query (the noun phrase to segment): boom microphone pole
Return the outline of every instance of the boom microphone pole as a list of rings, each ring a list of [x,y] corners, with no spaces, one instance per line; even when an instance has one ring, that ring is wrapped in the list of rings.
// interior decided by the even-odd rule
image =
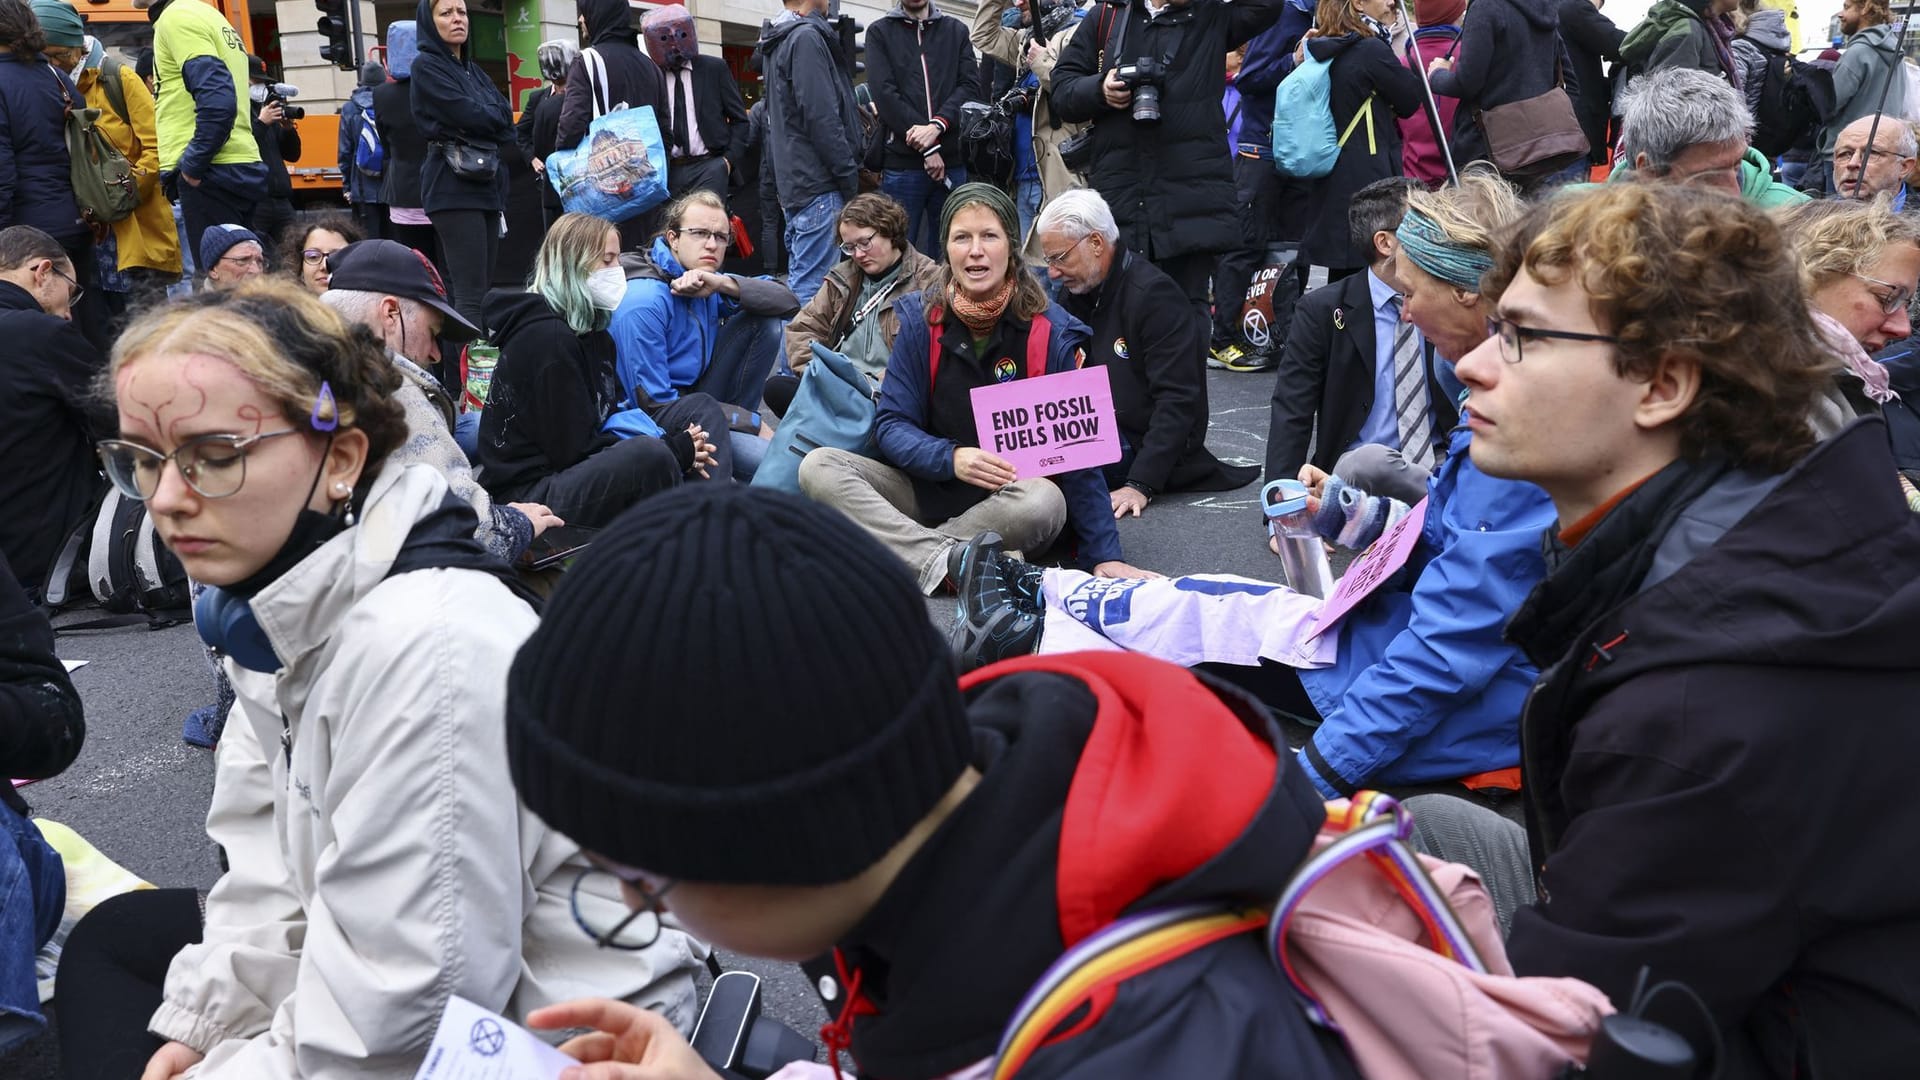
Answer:
[[[1425,61],[1415,46],[1418,29],[1409,0],[1396,0],[1401,16],[1408,29],[1406,49],[1411,65],[1418,74],[1423,88],[1426,116],[1443,156],[1450,184],[1458,186],[1460,181],[1447,135],[1443,130],[1436,97],[1431,85]],[[1909,9],[1920,0],[1909,0]]]
[[[1900,22],[1900,29],[1894,61],[1885,77],[1862,156],[1858,178],[1854,181],[1852,197],[1858,198],[1866,180],[1867,168],[1875,149],[1878,129],[1893,82],[1901,73],[1905,62],[1908,35],[1919,0],[1908,0],[1906,13]],[[1834,189],[1839,190],[1839,182],[1836,175]],[[1906,111],[1903,106],[1903,118]]]

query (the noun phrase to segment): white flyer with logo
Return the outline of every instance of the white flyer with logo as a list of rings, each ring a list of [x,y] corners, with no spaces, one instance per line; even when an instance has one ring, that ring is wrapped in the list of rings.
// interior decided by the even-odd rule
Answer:
[[[439,1022],[438,1031],[414,1080],[555,1080],[565,1068],[579,1064],[517,1024],[457,995],[450,997]]]

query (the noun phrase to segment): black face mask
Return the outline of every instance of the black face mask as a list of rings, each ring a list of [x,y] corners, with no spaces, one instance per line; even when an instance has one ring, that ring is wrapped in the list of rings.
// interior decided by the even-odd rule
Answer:
[[[300,511],[287,538],[279,552],[260,570],[242,581],[225,588],[227,592],[248,600],[277,579],[347,527],[345,513],[348,502],[343,500],[329,512],[316,511],[305,505]],[[332,440],[330,435],[306,497],[309,505],[324,470]]]

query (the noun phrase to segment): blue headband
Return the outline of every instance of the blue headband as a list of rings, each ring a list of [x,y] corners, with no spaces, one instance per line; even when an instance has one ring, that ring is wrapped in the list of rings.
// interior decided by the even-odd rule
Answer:
[[[1409,207],[1396,231],[1396,237],[1402,251],[1423,270],[1448,284],[1473,292],[1479,292],[1481,276],[1492,267],[1491,253],[1483,249],[1466,247],[1448,241],[1437,222],[1422,212]]]

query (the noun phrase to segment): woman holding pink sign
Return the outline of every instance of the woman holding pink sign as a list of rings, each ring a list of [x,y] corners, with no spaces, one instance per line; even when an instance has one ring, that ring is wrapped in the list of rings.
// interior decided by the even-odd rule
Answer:
[[[1039,280],[1014,257],[1018,213],[1007,194],[985,183],[968,183],[954,190],[946,200],[940,225],[948,259],[924,292],[903,297],[895,306],[900,323],[882,386],[875,431],[879,460],[832,448],[815,449],[802,463],[798,482],[808,496],[846,512],[909,565],[924,593],[933,594],[950,578],[949,563],[976,534],[997,533],[1008,549],[1033,554],[1049,549],[1069,522],[1075,529],[1080,564],[1102,578],[1148,576],[1124,562],[1105,483],[1097,468],[1044,476],[1022,476],[1008,459],[980,448],[972,399],[974,389],[1078,369],[1087,328],[1049,300]]]

